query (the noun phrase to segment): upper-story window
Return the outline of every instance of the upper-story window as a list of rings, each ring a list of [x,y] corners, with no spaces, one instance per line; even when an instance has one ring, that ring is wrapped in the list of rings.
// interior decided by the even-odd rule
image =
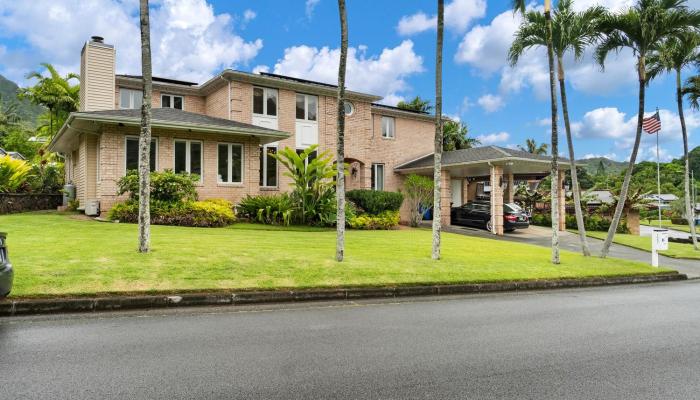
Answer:
[[[143,96],[142,91],[138,90],[122,88],[120,86],[119,90],[120,98],[120,109],[137,109],[141,108]]]
[[[183,96],[164,94],[161,97],[161,108],[172,108],[176,109],[183,110],[184,99]]]
[[[256,114],[268,116],[277,116],[278,91],[275,89],[258,87],[254,87],[253,92],[253,113]]]
[[[382,133],[382,137],[385,138],[394,138],[395,136],[395,118],[391,117],[382,116],[381,119]]]
[[[301,94],[296,94],[296,120],[317,121],[317,117],[318,99],[316,96]]]
[[[344,107],[345,115],[347,116],[351,116],[354,112],[354,106],[352,102],[346,101],[344,103]]]

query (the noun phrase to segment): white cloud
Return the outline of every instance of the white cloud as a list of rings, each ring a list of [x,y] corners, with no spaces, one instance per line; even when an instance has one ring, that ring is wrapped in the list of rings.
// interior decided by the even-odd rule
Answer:
[[[257,65],[252,69],[252,73],[257,74],[261,73],[262,72],[269,72],[270,68],[269,66],[265,65]]]
[[[306,0],[305,5],[305,12],[308,19],[310,19],[313,17],[314,11],[316,7],[320,2],[320,0]]]
[[[399,93],[409,89],[406,77],[424,71],[422,57],[416,54],[411,40],[405,40],[395,48],[384,48],[380,55],[367,56],[367,46],[352,47],[348,49],[347,72],[347,85],[349,89],[384,96],[386,104],[395,104],[396,99],[403,99]],[[302,45],[285,49],[283,58],[277,61],[274,67],[274,73],[329,83],[337,83],[337,75],[339,55],[339,49],[331,49],[327,47],[319,48]]]
[[[50,60],[61,72],[78,72],[80,48],[91,35],[102,35],[107,43],[114,44],[117,51],[117,72],[140,74],[140,36],[138,16],[138,1],[99,0],[86,1],[72,0],[55,1],[49,0],[30,1],[9,1],[0,3],[0,29],[4,36],[20,37],[31,46],[31,51],[14,50],[0,61],[2,73],[22,84],[25,73],[38,67],[39,62]],[[262,45],[261,39],[248,41],[235,33],[232,28],[234,17],[227,13],[216,14],[212,6],[204,0],[162,0],[152,5],[151,18],[153,69],[154,75],[171,77],[202,82],[221,69],[247,63],[256,56]]]
[[[504,142],[508,141],[510,137],[509,133],[505,132],[499,132],[497,133],[485,134],[475,137],[480,141],[481,145],[504,145]]]
[[[494,112],[502,108],[506,104],[501,96],[491,94],[487,94],[480,97],[476,102],[483,108],[485,112],[489,113]]]
[[[243,16],[244,21],[248,22],[249,21],[253,20],[257,15],[253,10],[248,9],[244,11]]]
[[[617,154],[613,152],[611,153],[601,154],[593,153],[589,153],[585,154],[582,158],[584,159],[599,158],[603,157],[606,158],[613,160],[619,160],[619,158]]]
[[[486,13],[486,0],[453,0],[445,6],[444,15],[446,28],[461,33],[465,31],[472,21],[484,17]],[[429,16],[422,11],[409,16],[403,16],[400,20],[397,26],[397,32],[401,35],[410,35],[422,32],[436,28],[437,20],[435,15]]]

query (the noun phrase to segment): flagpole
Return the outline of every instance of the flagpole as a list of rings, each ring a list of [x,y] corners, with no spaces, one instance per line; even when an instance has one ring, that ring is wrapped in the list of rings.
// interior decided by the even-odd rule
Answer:
[[[660,178],[660,168],[659,145],[659,134],[660,130],[657,130],[656,135],[656,145],[657,167],[657,196],[658,203],[657,201],[658,213],[658,224],[660,229],[662,225],[661,222],[662,217],[661,208],[661,201]],[[658,116],[658,106],[656,110]]]

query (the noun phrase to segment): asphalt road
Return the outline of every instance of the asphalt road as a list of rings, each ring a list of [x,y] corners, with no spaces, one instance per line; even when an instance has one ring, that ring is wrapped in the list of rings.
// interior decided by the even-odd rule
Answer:
[[[700,397],[700,280],[663,284],[441,298],[412,299],[400,302],[329,303],[240,308],[219,308],[0,319],[0,399],[333,399],[437,399],[496,398],[519,399],[688,399]]]

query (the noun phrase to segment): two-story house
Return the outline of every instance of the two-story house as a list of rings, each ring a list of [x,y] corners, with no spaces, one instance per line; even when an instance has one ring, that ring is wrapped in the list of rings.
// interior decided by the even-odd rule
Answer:
[[[272,155],[285,146],[301,150],[317,143],[320,151],[335,152],[336,134],[336,87],[328,84],[266,73],[254,74],[227,69],[203,84],[153,77],[151,169],[160,171],[166,169],[200,175],[197,187],[200,198],[223,198],[236,203],[246,195],[290,190],[289,181]],[[116,49],[98,37],[94,37],[83,46],[81,54],[80,110],[71,115],[50,144],[50,150],[64,154],[66,181],[74,183],[79,203],[98,202],[103,213],[121,198],[117,195],[117,182],[128,170],[137,168],[142,80],[140,76],[118,75],[115,70]],[[398,191],[404,176],[394,172],[394,167],[432,153],[435,118],[428,114],[403,110],[379,104],[381,97],[347,90],[346,115],[346,161],[349,165],[348,190],[359,188]],[[407,218],[407,210],[402,210],[402,220]]]

